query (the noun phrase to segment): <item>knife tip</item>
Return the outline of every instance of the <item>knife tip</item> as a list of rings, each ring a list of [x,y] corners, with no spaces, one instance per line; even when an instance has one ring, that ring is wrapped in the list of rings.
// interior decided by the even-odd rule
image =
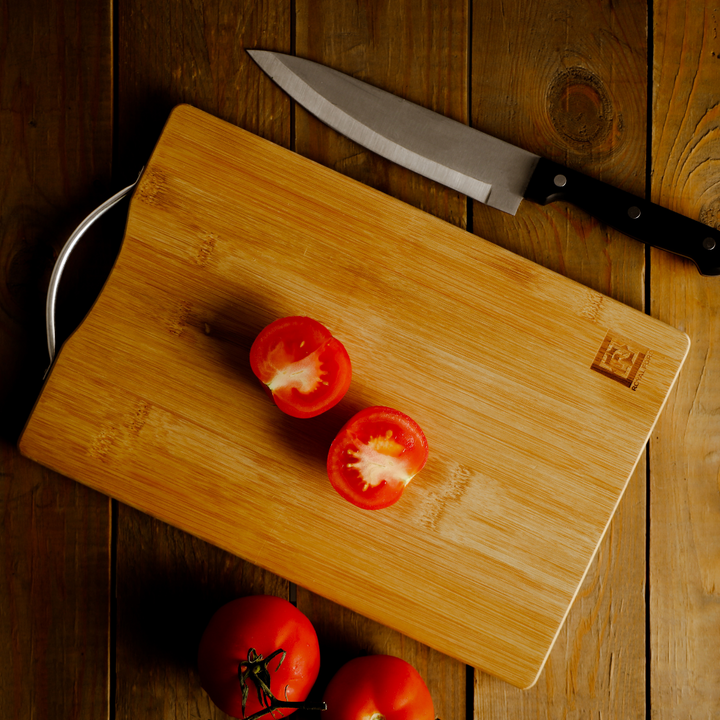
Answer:
[[[254,49],[245,49],[251,58],[260,68],[260,69],[269,74],[270,69],[278,60],[278,53],[271,51],[252,48]]]
[[[281,54],[272,51],[254,48],[250,49],[246,49],[246,51],[253,59],[257,61],[263,58],[272,57],[276,56]]]

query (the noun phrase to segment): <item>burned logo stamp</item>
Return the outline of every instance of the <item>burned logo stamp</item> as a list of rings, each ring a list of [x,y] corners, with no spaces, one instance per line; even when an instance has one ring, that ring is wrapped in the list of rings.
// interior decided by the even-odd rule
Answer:
[[[611,330],[607,334],[592,364],[592,369],[636,391],[647,364],[652,354],[647,348],[629,340],[615,333]]]

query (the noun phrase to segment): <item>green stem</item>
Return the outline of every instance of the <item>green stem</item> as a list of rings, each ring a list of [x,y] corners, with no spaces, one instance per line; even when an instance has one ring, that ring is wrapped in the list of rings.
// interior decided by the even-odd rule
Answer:
[[[281,649],[276,650],[266,658],[256,652],[255,648],[249,648],[247,660],[239,662],[238,671],[238,677],[241,685],[242,697],[242,711],[244,720],[255,720],[277,709],[284,708],[302,709],[310,711],[322,711],[327,709],[326,703],[321,703],[322,707],[315,707],[312,703],[284,701],[276,698],[270,690],[271,679],[268,665],[276,656],[281,655],[276,671],[282,664],[286,655],[285,651]],[[245,716],[245,709],[251,684],[255,687],[260,705],[265,707],[248,717]]]
[[[257,712],[250,716],[244,718],[244,720],[255,720],[280,708],[292,708],[310,711],[323,711],[327,709],[327,705],[323,702],[320,706],[315,706],[311,703],[306,705],[304,702],[289,702],[273,699],[269,706]]]

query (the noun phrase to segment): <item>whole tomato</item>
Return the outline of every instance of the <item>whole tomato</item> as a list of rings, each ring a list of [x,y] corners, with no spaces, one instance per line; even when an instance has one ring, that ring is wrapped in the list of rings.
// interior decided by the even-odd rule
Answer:
[[[315,630],[307,617],[286,600],[273,596],[247,596],[232,601],[223,606],[213,615],[202,636],[198,652],[198,667],[201,684],[212,700],[223,712],[238,718],[258,717],[272,711],[272,718],[285,717],[303,704],[317,677],[320,665],[319,645]]]
[[[400,658],[386,655],[372,655],[353,659],[340,668],[327,687],[323,699],[327,705],[327,711],[323,713],[321,720],[435,720],[433,701],[425,682],[414,667]]]

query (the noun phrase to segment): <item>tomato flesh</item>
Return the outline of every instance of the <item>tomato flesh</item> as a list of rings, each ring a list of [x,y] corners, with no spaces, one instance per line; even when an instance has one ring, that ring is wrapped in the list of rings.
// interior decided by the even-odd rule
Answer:
[[[358,507],[365,509],[382,509],[397,502],[410,481],[424,467],[428,453],[427,439],[417,423],[408,416],[392,408],[375,406],[363,410],[351,418],[340,431],[333,442],[328,454],[327,467],[330,482],[340,495]]]
[[[435,720],[434,706],[431,695],[423,679],[414,667],[400,658],[386,655],[372,655],[355,658],[342,666],[327,686],[323,699],[327,704],[327,709],[322,715],[323,720],[413,720]]]
[[[339,402],[348,390],[352,375],[350,358],[344,346],[320,323],[308,317],[292,316],[278,319],[263,329],[254,341],[250,351],[250,362],[253,372],[264,385],[279,409],[291,416],[301,418],[314,417],[329,409]]]
[[[251,680],[244,713],[242,705],[242,687],[238,674],[241,663],[245,663],[251,650],[267,659],[280,648],[287,654],[275,656],[268,664],[271,691],[278,700],[294,702],[306,699],[318,675],[320,663],[320,654],[317,636],[309,619],[287,600],[273,596],[249,596],[236,599],[221,607],[212,617],[202,636],[198,651],[198,668],[201,684],[212,700],[222,711],[236,718],[247,717],[263,709]],[[284,717],[294,712],[294,708],[278,708],[269,717]]]

